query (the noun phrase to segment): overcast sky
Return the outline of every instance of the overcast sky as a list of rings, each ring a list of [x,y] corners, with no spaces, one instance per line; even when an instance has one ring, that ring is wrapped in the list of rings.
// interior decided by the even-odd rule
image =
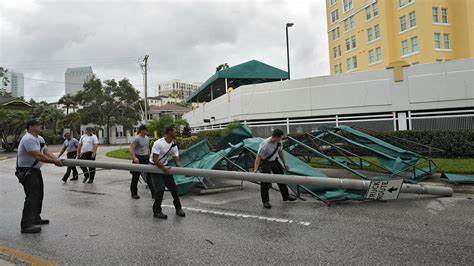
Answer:
[[[102,80],[128,78],[137,89],[143,91],[143,79],[137,59],[145,54],[149,54],[149,95],[154,95],[159,82],[174,79],[180,79],[187,82],[204,81],[215,72],[215,66],[225,62],[231,66],[255,59],[282,69],[286,70],[285,22],[294,22],[295,26],[290,29],[290,54],[292,79],[324,75],[329,74],[325,10],[325,0],[224,0],[204,1],[200,0],[160,1],[104,0],[98,1],[86,0],[56,1],[0,0],[0,65],[23,73],[25,77],[25,98],[53,101],[64,95],[64,73],[67,67],[92,66],[94,73]],[[38,80],[59,81],[47,82]]]

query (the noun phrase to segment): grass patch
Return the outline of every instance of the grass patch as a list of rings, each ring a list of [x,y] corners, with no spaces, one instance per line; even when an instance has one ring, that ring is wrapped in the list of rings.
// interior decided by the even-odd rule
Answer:
[[[443,172],[457,174],[474,174],[474,158],[464,158],[460,159],[444,158],[433,158],[433,161],[437,164],[438,168],[437,172]],[[340,168],[337,166],[319,163],[318,161],[324,158],[321,157],[312,157],[309,163],[312,166],[318,168]],[[375,163],[380,164],[376,158],[368,156],[363,156],[364,159],[370,163]],[[381,169],[373,165],[369,165],[371,166],[364,167],[364,170],[373,171],[380,171]],[[429,167],[428,162],[425,162],[419,165],[420,168]],[[356,162],[360,162],[357,158],[353,157],[349,157]],[[300,159],[306,162],[302,156]],[[338,157],[339,159],[343,159],[343,157]]]
[[[120,159],[132,160],[132,158],[130,152],[128,148],[123,148],[121,149],[113,150],[106,153],[107,158],[108,157]]]

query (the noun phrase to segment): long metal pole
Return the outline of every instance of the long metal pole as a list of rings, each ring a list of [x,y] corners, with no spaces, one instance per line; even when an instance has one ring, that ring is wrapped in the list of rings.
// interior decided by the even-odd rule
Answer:
[[[148,93],[147,82],[148,57],[150,56],[146,55],[145,54],[144,61],[144,69],[145,67],[144,74],[144,89],[145,107],[145,122],[143,123],[147,124],[148,122],[148,105],[147,98]]]
[[[189,176],[196,176],[220,179],[245,180],[250,181],[290,184],[301,185],[314,185],[322,188],[349,189],[362,190],[366,191],[370,188],[371,181],[364,180],[344,179],[321,177],[317,177],[290,175],[278,175],[259,173],[237,172],[232,171],[214,170],[175,167],[170,167],[170,174]],[[64,159],[64,166],[79,166],[132,171],[154,173],[163,173],[163,171],[157,167],[152,165],[147,165],[126,163],[95,161],[72,159]],[[401,192],[406,193],[427,194],[443,196],[452,196],[453,192],[452,188],[447,187],[427,186],[416,184],[402,184]]]
[[[286,37],[287,53],[287,62],[288,76],[288,80],[290,80],[290,66],[289,49],[289,45],[288,28],[288,24],[286,27]]]

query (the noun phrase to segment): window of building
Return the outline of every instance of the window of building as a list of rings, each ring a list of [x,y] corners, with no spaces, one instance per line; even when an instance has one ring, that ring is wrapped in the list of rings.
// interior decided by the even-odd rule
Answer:
[[[337,58],[337,47],[334,47],[333,50],[333,57],[336,58]]]
[[[330,0],[330,4],[331,6],[337,3],[337,0]]]
[[[352,47],[353,49],[356,48],[356,38],[357,37],[353,36],[351,38]]]
[[[414,10],[413,12],[409,13],[410,23],[410,27],[415,27],[416,25],[416,14]]]
[[[379,25],[375,25],[374,27],[375,35],[375,39],[379,39],[380,37],[380,27]]]
[[[336,40],[337,38],[337,36],[336,29],[335,29],[331,31],[332,35],[332,40]]]
[[[334,70],[335,74],[338,74],[338,65],[337,64],[334,66]]]
[[[374,50],[369,50],[369,62],[370,64],[374,63]]]
[[[349,51],[350,49],[350,40],[348,37],[345,41],[346,45],[346,51]]]
[[[402,32],[406,30],[406,18],[407,17],[403,16],[401,17],[400,18],[400,31]]]
[[[366,18],[368,21],[371,17],[371,13],[370,6],[368,6],[368,8],[367,6],[365,10],[366,14]]]
[[[414,0],[399,0],[399,7],[403,7],[404,6],[412,3],[416,1]]]
[[[341,74],[343,72],[342,63],[339,64],[339,70]]]
[[[341,54],[341,47],[342,46],[338,45],[338,55],[340,58]]]
[[[354,22],[355,24],[354,17],[355,16],[352,16],[344,20],[344,28],[346,32],[354,28]]]
[[[372,3],[373,12],[373,16],[375,17],[378,16],[378,11],[379,13],[378,9],[378,5],[376,1],[373,5]]]
[[[368,42],[372,41],[373,37],[373,32],[372,28],[368,28],[367,30],[368,38]]]
[[[381,47],[377,47],[376,50],[376,58],[377,62],[381,61],[382,59]]]
[[[351,62],[351,58],[347,58],[346,60],[347,66],[347,71],[350,71],[352,68]]]
[[[444,33],[446,34],[443,35],[444,39],[444,49],[450,49],[450,43],[449,34]]]
[[[434,35],[435,43],[435,47],[436,49],[440,49],[441,48],[440,41],[440,33],[435,33]]]
[[[448,19],[447,8],[443,8],[441,9],[442,13],[442,23],[446,23],[444,24],[448,23]]]
[[[405,40],[403,41],[402,42],[402,54],[403,56],[408,54],[408,42],[409,41]]]
[[[353,56],[352,59],[352,64],[354,69],[358,68],[357,67],[357,56]]]
[[[353,0],[343,0],[343,12],[347,12],[349,10],[353,8]]]
[[[417,36],[415,36],[411,38],[411,43],[412,51],[413,53],[418,52],[418,47]]]
[[[333,23],[339,20],[338,9],[337,9],[331,12],[331,22]]]
[[[433,7],[432,10],[433,17],[433,21],[434,23],[438,23],[439,22],[438,13],[438,7]]]

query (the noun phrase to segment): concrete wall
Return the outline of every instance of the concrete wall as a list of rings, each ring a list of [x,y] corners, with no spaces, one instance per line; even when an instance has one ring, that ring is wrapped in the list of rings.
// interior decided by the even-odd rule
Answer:
[[[410,117],[410,113],[424,110],[434,111],[444,109],[472,108],[474,104],[474,59],[461,60],[430,64],[410,66],[403,69],[405,79],[401,82],[394,82],[394,70],[380,70],[365,72],[309,78],[296,80],[242,86],[232,92],[230,96],[224,95],[189,112],[183,116],[193,129],[200,129],[223,126],[228,123],[237,120],[245,123],[257,120],[265,120],[267,124],[276,124],[288,125],[288,120],[318,118],[326,116],[336,116],[362,115],[374,118],[379,113],[391,114],[396,120],[399,112],[406,112],[405,117]],[[211,123],[204,123],[203,119],[211,119]]]

